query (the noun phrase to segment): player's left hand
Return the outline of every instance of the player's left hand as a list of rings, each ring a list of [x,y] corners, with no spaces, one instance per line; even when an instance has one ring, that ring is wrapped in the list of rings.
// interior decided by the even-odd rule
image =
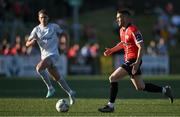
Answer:
[[[137,72],[139,65],[136,61],[135,63],[131,64],[130,66],[134,67],[132,69],[132,73],[133,75]]]
[[[108,56],[112,54],[112,52],[111,48],[105,48],[104,56]]]

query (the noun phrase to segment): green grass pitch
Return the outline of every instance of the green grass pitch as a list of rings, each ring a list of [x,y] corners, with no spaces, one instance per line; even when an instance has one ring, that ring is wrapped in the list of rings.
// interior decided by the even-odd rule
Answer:
[[[164,85],[169,84],[172,88],[175,96],[175,100],[173,104],[170,104],[168,99],[162,95],[153,93],[141,92],[136,91],[131,82],[129,78],[126,78],[120,81],[119,82],[119,88],[118,97],[116,101],[116,109],[114,113],[101,113],[97,111],[97,108],[107,103],[109,90],[108,76],[69,76],[67,79],[70,85],[77,93],[76,97],[77,97],[76,103],[71,107],[70,106],[69,112],[65,113],[57,112],[55,108],[55,105],[58,99],[62,98],[66,98],[68,97],[56,83],[52,82],[56,89],[56,93],[54,97],[50,99],[44,99],[47,90],[44,84],[40,78],[30,78],[26,79],[20,78],[6,78],[0,77],[0,116],[180,116],[180,92],[179,94],[180,88],[180,76],[175,76],[152,76],[144,77],[145,82],[151,82],[160,85]]]

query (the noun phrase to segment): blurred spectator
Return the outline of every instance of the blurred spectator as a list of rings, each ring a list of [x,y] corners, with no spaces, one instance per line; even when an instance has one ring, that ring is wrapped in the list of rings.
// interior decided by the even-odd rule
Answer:
[[[1,48],[4,49],[5,47],[8,43],[8,42],[6,38],[4,38],[1,43],[2,43]]]
[[[162,38],[160,38],[157,46],[159,56],[160,55],[167,55],[168,54],[167,45],[165,44],[165,40]]]
[[[24,42],[26,42],[28,40],[29,36],[27,33],[24,37]]]
[[[21,49],[21,51],[20,55],[27,55],[27,48],[24,44]]]
[[[3,51],[2,49],[2,54],[5,55],[11,55],[10,45],[8,44],[7,43],[4,47]]]
[[[169,40],[168,41],[170,42],[170,46],[173,47],[177,46],[176,45],[176,41],[177,42],[176,36],[178,32],[178,28],[173,24],[171,23],[168,27],[169,36]]]
[[[91,45],[90,49],[90,53],[92,58],[98,57],[99,53],[99,44],[97,43],[95,43]]]
[[[176,26],[180,26],[180,15],[173,15],[171,19],[171,22]]]
[[[66,53],[67,51],[67,43],[68,43],[66,38],[68,38],[64,35],[62,35],[59,40],[59,52],[62,53]]]
[[[80,54],[81,62],[82,60],[81,64],[84,63],[82,64],[86,64],[86,65],[91,63],[91,59],[90,48],[90,44],[89,43],[85,44],[81,49]]]
[[[92,68],[92,74],[96,74],[99,73],[99,57],[98,59],[99,55],[99,44],[97,43],[93,43],[95,44],[92,44],[90,48],[91,58],[90,64]]]
[[[10,51],[12,55],[15,55],[20,54],[21,50],[21,48],[20,44],[16,43],[18,44],[14,44],[14,46],[12,47]]]
[[[168,2],[165,6],[165,9],[161,9],[160,7],[156,8],[156,12],[158,17],[157,20],[157,22],[154,27],[155,37],[155,38],[158,42],[157,49],[158,47],[158,53],[163,54],[167,54],[168,52],[167,46],[170,45],[170,47],[176,47],[177,42],[178,26],[177,28],[178,24],[180,27],[180,16],[179,19],[177,15],[174,15],[174,6],[172,2]]]
[[[16,43],[20,44],[21,42],[21,37],[18,35],[16,35],[15,39],[15,43]]]
[[[151,40],[147,48],[147,54],[154,56],[158,54],[157,53],[156,42],[153,40]]]
[[[75,44],[69,49],[68,54],[68,58],[73,58],[77,57],[77,56],[79,52],[79,45],[77,44]]]
[[[22,47],[21,42],[21,38],[18,34],[17,36],[16,34],[15,43],[11,49],[11,54],[14,55],[21,54],[21,47],[22,49],[21,45]]]
[[[160,22],[160,23],[162,27],[166,27],[168,25],[169,21],[169,17],[163,9],[158,6],[158,7],[155,8],[155,11],[154,11],[157,17],[157,21]]]
[[[0,49],[0,54],[7,55],[11,54],[10,53],[10,47],[9,43],[8,43],[6,38],[2,40],[2,44],[0,48],[1,50]]]
[[[167,42],[169,37],[169,33],[167,28],[162,28],[160,31],[160,37],[164,38],[164,41]]]
[[[158,42],[161,36],[162,37],[166,40],[168,39],[168,30],[167,29],[168,25],[166,25],[170,23],[168,23],[163,19],[159,18],[155,24],[154,25],[153,31],[155,36],[155,38]]]
[[[85,44],[81,49],[81,53],[82,57],[86,58],[90,57],[90,45],[89,44]]]
[[[163,9],[158,15],[158,20],[162,27],[166,27],[169,23],[169,17],[165,12]]]

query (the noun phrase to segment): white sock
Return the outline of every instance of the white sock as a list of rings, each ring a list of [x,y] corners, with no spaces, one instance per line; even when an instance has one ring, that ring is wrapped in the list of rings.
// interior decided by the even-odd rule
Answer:
[[[162,93],[165,94],[166,92],[166,88],[164,87],[162,87]]]
[[[46,70],[43,70],[37,73],[39,74],[46,85],[48,89],[52,89],[53,87],[50,80],[48,73]]]
[[[49,86],[48,89],[48,90],[52,90],[54,87],[53,86]]]
[[[114,108],[114,103],[108,102],[108,106],[112,108]]]

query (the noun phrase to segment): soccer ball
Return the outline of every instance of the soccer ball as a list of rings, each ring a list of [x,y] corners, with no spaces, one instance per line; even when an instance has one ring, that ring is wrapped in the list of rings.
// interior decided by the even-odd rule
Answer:
[[[69,105],[67,101],[68,100],[62,99],[61,99],[57,101],[56,106],[56,110],[59,112],[67,112],[69,109]]]

